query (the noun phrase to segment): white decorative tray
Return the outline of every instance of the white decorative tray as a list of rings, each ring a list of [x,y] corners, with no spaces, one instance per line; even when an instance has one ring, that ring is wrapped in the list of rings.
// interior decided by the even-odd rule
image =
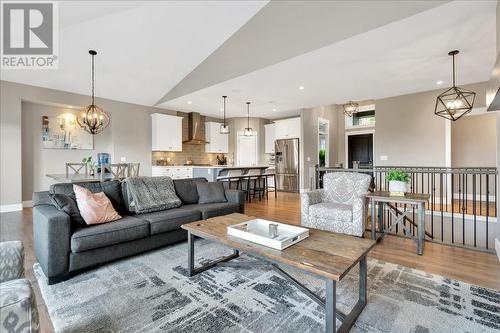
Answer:
[[[228,235],[236,237],[275,249],[282,250],[308,237],[309,237],[309,230],[304,228],[262,219],[256,219],[226,227]],[[270,225],[277,225],[277,235],[272,238],[272,231],[270,234]]]

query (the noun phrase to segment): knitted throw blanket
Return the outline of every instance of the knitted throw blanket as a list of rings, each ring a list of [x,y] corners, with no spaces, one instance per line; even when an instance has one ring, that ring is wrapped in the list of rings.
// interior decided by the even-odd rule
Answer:
[[[172,179],[169,177],[129,177],[124,180],[127,188],[127,196],[129,203],[130,210],[135,212],[137,214],[146,213],[174,208],[181,205],[181,200],[177,197]]]

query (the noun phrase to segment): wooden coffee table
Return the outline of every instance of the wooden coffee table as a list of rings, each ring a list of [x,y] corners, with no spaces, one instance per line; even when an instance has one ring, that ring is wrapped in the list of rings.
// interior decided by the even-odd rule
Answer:
[[[366,255],[375,245],[377,241],[347,235],[310,229],[310,237],[282,251],[276,250],[226,235],[228,226],[247,221],[256,218],[254,217],[237,213],[182,225],[182,228],[188,231],[188,275],[192,276],[211,268],[218,264],[228,261],[239,256],[239,252],[244,251],[248,256],[256,257],[269,263],[283,276],[321,306],[325,306],[326,322],[326,332],[348,332],[366,305],[367,297],[367,266]],[[359,300],[349,314],[344,314],[336,309],[336,284],[359,262]],[[194,267],[194,240],[195,236],[219,242],[233,249],[233,254],[227,256],[206,264],[200,267]],[[325,280],[326,286],[326,300],[322,299],[279,267],[277,264],[294,267]],[[336,318],[343,322],[337,331],[336,327]]]

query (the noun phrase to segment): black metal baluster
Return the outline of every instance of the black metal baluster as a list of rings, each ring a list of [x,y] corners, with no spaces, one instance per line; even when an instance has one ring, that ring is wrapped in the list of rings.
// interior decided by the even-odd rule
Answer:
[[[489,225],[488,226],[489,220],[489,175],[487,172],[486,177],[486,185],[487,183],[486,190],[486,218],[485,223],[486,235],[485,246],[486,244],[486,249],[489,249],[489,229],[488,231]]]
[[[451,228],[452,232],[451,239],[452,244],[454,244],[454,175],[455,174],[451,173]]]
[[[478,246],[477,245],[476,232],[477,225],[476,208],[476,174],[473,174],[473,198],[473,221],[474,225],[473,227],[474,243],[474,247]]]

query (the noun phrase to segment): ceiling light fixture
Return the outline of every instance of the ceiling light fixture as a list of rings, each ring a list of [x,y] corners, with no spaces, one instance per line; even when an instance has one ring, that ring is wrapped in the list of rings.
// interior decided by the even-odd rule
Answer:
[[[104,111],[95,104],[94,87],[94,58],[97,53],[95,50],[89,50],[89,54],[91,55],[91,104],[86,107],[78,114],[77,118],[77,122],[84,130],[93,135],[99,134],[101,132],[110,124],[110,116]]]
[[[274,112],[278,110],[275,108],[272,109],[273,113]]]
[[[192,104],[192,101],[187,101],[187,104],[190,105]]]
[[[455,57],[459,52],[458,50],[453,50],[448,53],[452,58],[453,70],[452,74],[453,82],[453,86],[441,94],[437,97],[434,114],[449,120],[455,121],[472,111],[476,93],[469,90],[458,87],[455,84]]]
[[[349,117],[352,117],[354,113],[358,112],[359,108],[359,104],[355,102],[351,101],[350,101],[347,103],[343,104],[343,107],[345,115]]]
[[[438,85],[444,84],[443,83],[443,81],[441,80],[439,80],[435,83]]]
[[[229,125],[226,124],[226,100],[227,96],[222,96],[223,98],[223,124],[221,124],[220,129],[220,134],[230,134],[230,129]]]
[[[249,125],[249,120],[250,116],[249,110],[250,102],[246,102],[247,106],[247,128],[244,129],[244,136],[253,136],[253,130]]]
[[[305,89],[304,86],[300,85],[302,86],[299,86],[299,90],[304,90]]]

